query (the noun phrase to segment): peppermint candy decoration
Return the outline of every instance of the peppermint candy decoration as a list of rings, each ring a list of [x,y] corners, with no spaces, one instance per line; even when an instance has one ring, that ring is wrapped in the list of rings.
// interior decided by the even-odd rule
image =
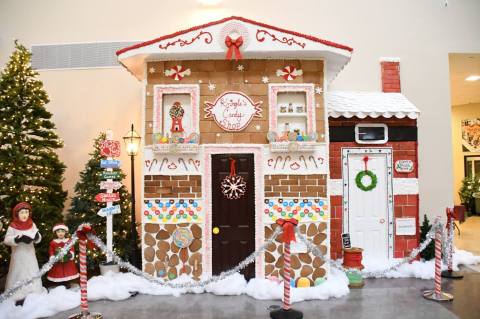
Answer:
[[[238,199],[244,196],[246,192],[246,182],[243,177],[236,174],[235,161],[234,159],[230,159],[231,163],[230,164],[230,175],[226,176],[220,184],[222,193],[227,199]]]
[[[293,80],[299,76],[301,76],[303,73],[304,72],[300,69],[295,68],[297,67],[291,66],[286,66],[282,69],[278,69],[275,74],[279,77],[283,77],[284,79],[288,81]]]
[[[175,81],[179,81],[185,77],[185,76],[189,76],[191,74],[191,70],[188,68],[184,68],[184,67],[180,65],[177,65],[169,69],[164,71],[165,76],[169,77],[175,80]]]

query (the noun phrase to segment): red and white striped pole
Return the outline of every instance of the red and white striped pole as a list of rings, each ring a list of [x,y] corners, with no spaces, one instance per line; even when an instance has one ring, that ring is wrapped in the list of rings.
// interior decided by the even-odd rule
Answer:
[[[283,270],[284,288],[284,292],[283,307],[279,309],[270,312],[270,317],[274,319],[299,319],[303,318],[303,313],[299,311],[295,310],[291,308],[290,299],[290,280],[291,282],[290,273],[291,269],[290,248],[290,241],[296,241],[295,236],[295,227],[299,222],[294,218],[286,220],[282,219],[277,219],[277,224],[283,228],[282,238],[283,244],[283,249],[284,265]]]
[[[87,317],[89,314],[88,307],[88,303],[87,280],[87,259],[86,252],[87,240],[79,240],[79,249],[80,257],[79,255],[80,267],[80,282],[81,302],[80,307],[82,316]]]
[[[93,230],[89,224],[82,224],[76,232],[79,240],[79,244],[80,284],[80,295],[81,299],[80,308],[80,313],[70,316],[69,319],[100,319],[104,317],[101,314],[97,313],[90,313],[88,303],[88,293],[87,289],[88,285],[87,270],[87,254],[88,234],[94,234]],[[89,244],[92,244],[92,248],[94,247],[92,243]]]
[[[430,290],[424,291],[423,296],[427,299],[437,301],[448,301],[453,300],[453,296],[450,294],[441,291],[441,283],[442,249],[442,231],[441,227],[437,227],[437,222],[435,224],[436,229],[435,236],[435,269],[434,286],[434,290]]]
[[[291,265],[290,260],[290,243],[284,243],[283,249],[284,261],[283,278],[284,276],[284,296],[283,309],[287,311],[290,310],[291,306],[290,301],[290,283],[291,279],[290,274]]]
[[[453,245],[454,229],[454,213],[452,208],[446,208],[447,222],[446,228],[447,230],[447,238],[448,242],[444,244],[450,245],[449,249],[447,249],[449,255],[448,260],[447,270],[443,271],[440,275],[444,278],[457,279],[462,279],[463,275],[459,272],[453,272],[453,253],[454,249]]]

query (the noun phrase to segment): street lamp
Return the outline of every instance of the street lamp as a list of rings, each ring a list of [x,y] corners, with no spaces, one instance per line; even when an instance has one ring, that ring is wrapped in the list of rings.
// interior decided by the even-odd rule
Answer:
[[[135,213],[135,180],[134,157],[138,154],[140,143],[141,138],[138,134],[134,129],[134,125],[132,123],[131,128],[123,138],[125,145],[127,153],[131,159],[131,261],[134,266],[138,268],[140,267],[139,262],[139,258],[137,243],[136,218]]]

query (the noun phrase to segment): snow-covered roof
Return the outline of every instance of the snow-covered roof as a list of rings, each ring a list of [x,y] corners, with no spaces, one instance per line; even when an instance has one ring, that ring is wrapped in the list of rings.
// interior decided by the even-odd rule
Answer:
[[[375,118],[379,117],[392,118],[390,117],[417,119],[420,112],[403,94],[399,93],[368,92],[348,91],[332,91],[326,93],[325,99],[329,116],[334,118],[343,117],[349,118],[354,117],[362,118],[369,117]]]
[[[232,16],[227,18],[194,27],[130,46],[117,51],[118,60],[124,66],[138,79],[142,80],[146,75],[145,62],[156,61],[225,59],[227,50],[225,42],[227,36],[242,36],[243,42],[239,48],[244,59],[325,59],[327,83],[333,80],[336,76],[350,60],[353,49],[347,46],[300,33],[276,27],[241,17]]]

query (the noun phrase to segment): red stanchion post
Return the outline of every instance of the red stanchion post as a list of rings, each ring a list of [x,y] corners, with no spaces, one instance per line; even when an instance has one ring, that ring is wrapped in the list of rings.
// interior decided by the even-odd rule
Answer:
[[[295,236],[294,228],[299,222],[295,219],[290,219],[286,220],[282,219],[278,219],[277,222],[283,229],[282,240],[283,238],[284,269],[283,267],[284,289],[284,293],[283,308],[269,312],[272,319],[303,319],[303,313],[299,311],[295,310],[291,308],[290,299],[290,280],[291,282],[290,273],[291,269],[290,260],[290,241],[296,241]]]
[[[87,246],[88,242],[87,233],[94,233],[90,225],[84,224],[81,229],[77,230],[77,235],[79,239],[79,243],[80,283],[80,291],[81,295],[80,312],[79,314],[75,314],[69,317],[69,319],[100,319],[104,317],[101,314],[97,313],[90,313],[88,303],[88,295],[87,260]]]
[[[434,286],[434,290],[428,290],[423,292],[423,297],[430,300],[439,301],[449,301],[453,300],[453,296],[450,294],[441,291],[441,267],[442,263],[441,259],[442,251],[442,231],[439,226],[435,234],[435,271]]]
[[[446,209],[447,221],[447,227],[446,225],[448,239],[452,238],[451,242],[445,243],[450,245],[452,245],[451,246],[448,252],[449,253],[448,264],[448,269],[444,271],[442,271],[441,276],[441,277],[445,278],[456,279],[462,279],[463,275],[459,272],[454,272],[453,269],[453,241],[454,233],[453,235],[454,227],[451,226],[453,226],[455,221],[453,212],[453,208],[448,208]]]

